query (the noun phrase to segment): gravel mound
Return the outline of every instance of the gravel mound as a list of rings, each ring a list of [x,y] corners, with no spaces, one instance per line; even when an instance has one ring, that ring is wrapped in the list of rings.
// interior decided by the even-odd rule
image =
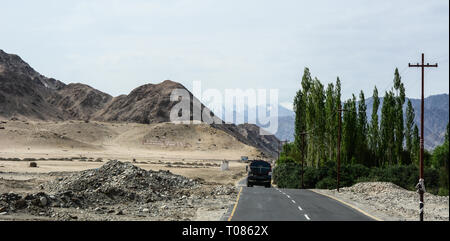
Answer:
[[[358,183],[350,187],[347,187],[341,188],[345,191],[364,194],[377,194],[395,191],[408,191],[405,189],[401,188],[401,187],[389,182],[361,182],[363,183]]]
[[[0,220],[3,215],[14,215],[28,220],[29,215],[52,220],[193,220],[218,220],[234,201],[237,195],[237,188],[232,185],[219,185],[208,183],[201,179],[191,179],[165,171],[147,171],[131,164],[114,160],[108,162],[98,169],[93,169],[61,175],[53,174],[57,176],[53,181],[38,185],[41,191],[37,193],[19,194],[11,192],[0,194]]]
[[[147,171],[128,163],[113,160],[108,162],[98,169],[92,169],[80,172],[67,177],[57,179],[46,184],[46,189],[58,196],[74,196],[79,200],[81,205],[100,204],[113,204],[133,201],[146,203],[155,201],[168,200],[176,197],[180,190],[192,188],[199,184],[199,182],[185,177],[173,174],[168,171]]]
[[[335,190],[318,190],[344,200],[349,200],[357,204],[361,208],[365,210],[370,210],[374,213],[384,217],[385,220],[418,220],[419,210],[419,195],[417,192],[404,189],[392,183],[386,182],[362,182],[349,187],[341,188],[339,193]],[[424,219],[430,221],[449,220],[449,196],[439,196],[428,193],[424,193],[424,198],[425,207],[424,215]]]
[[[23,210],[29,213],[41,215],[48,215],[51,211],[51,207],[72,208],[82,208],[97,207],[101,205],[130,204],[142,204],[159,201],[169,201],[174,199],[178,199],[190,191],[200,186],[200,181],[173,174],[168,171],[147,171],[131,164],[114,160],[108,162],[98,169],[92,169],[75,173],[69,176],[58,178],[43,185],[42,188],[48,191],[48,193],[42,192],[34,194],[21,195],[13,193],[6,193],[0,194],[0,214],[6,212]]]

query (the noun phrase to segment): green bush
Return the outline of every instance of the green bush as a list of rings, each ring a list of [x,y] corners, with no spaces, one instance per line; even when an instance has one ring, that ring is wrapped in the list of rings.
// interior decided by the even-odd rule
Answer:
[[[315,188],[316,184],[316,183],[320,181],[320,171],[316,168],[310,167],[306,167],[304,170],[304,187],[307,188]],[[301,178],[300,176],[299,178]]]
[[[277,163],[282,164],[290,163],[294,164],[294,162],[293,158],[289,156],[283,156],[285,155],[281,156],[280,157],[277,162]]]
[[[327,177],[321,180],[317,183],[316,188],[321,189],[335,189],[337,186],[337,179],[335,178]]]
[[[449,189],[443,188],[439,188],[438,195],[443,196],[449,196]]]
[[[300,165],[293,163],[283,163],[285,164],[280,164],[276,166],[273,170],[272,177],[277,186],[281,188],[300,188],[301,185],[299,176],[300,176],[301,165]]]

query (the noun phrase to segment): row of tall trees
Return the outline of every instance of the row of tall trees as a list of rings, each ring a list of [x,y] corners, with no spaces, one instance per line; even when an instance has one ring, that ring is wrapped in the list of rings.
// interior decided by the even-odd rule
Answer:
[[[299,162],[303,159],[308,166],[320,167],[324,162],[337,159],[337,149],[339,108],[342,109],[341,121],[342,125],[341,146],[341,163],[362,164],[369,167],[375,166],[379,167],[392,165],[417,164],[419,160],[419,147],[420,143],[418,129],[414,122],[415,114],[411,102],[407,100],[406,115],[406,120],[404,120],[403,107],[406,101],[405,90],[398,69],[395,69],[393,87],[384,93],[383,103],[380,100],[378,90],[375,86],[372,96],[372,114],[368,118],[365,93],[360,91],[358,98],[353,94],[351,98],[341,103],[341,83],[339,78],[325,87],[317,78],[312,78],[309,69],[305,68],[301,83],[301,88],[297,93],[294,99],[294,110],[296,114],[295,125],[295,138],[293,152],[294,162]]]

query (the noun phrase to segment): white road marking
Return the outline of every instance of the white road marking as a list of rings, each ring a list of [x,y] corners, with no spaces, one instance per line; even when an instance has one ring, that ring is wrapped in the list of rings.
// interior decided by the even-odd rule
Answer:
[[[295,200],[290,200],[295,204],[296,203]]]
[[[301,212],[303,209],[299,206],[298,207],[298,208]]]
[[[305,215],[304,215],[307,220],[311,220],[310,219],[306,213]]]

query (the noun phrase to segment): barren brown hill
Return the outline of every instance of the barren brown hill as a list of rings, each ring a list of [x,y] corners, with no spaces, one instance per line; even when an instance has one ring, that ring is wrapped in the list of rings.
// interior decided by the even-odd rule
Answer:
[[[201,113],[206,107],[202,104],[181,84],[168,80],[158,84],[148,84],[138,87],[128,94],[114,97],[86,85],[77,83],[67,85],[60,81],[42,76],[32,68],[17,55],[8,54],[0,50],[0,118],[8,119],[15,118],[43,121],[92,120],[107,122],[151,124],[170,122],[170,111],[179,101],[170,101],[170,95],[174,89],[186,90],[190,97],[190,120],[203,121],[202,117],[194,117],[194,111]],[[239,126],[232,124],[226,124],[211,112],[211,117],[216,119],[218,124],[212,124],[211,127],[221,130],[240,142],[257,148],[262,151],[262,156],[276,156],[278,148],[278,139],[273,136],[259,136],[259,127],[249,125]],[[197,100],[200,105],[200,111],[198,109]]]
[[[24,61],[17,55],[5,53],[4,51],[0,49],[0,74],[9,74],[13,73],[20,76],[28,77],[31,81],[31,82],[44,87],[52,89],[58,89],[66,85],[60,81],[56,80],[52,78],[48,78],[40,74],[36,71]]]
[[[104,108],[106,104],[110,102],[114,98],[108,94],[104,93],[89,86],[83,84],[78,83],[66,85],[54,93],[51,98],[48,99],[49,103],[57,107],[61,111],[64,116],[64,119],[82,119],[86,120],[90,119],[93,115]]]
[[[194,100],[198,100],[181,84],[168,80],[166,80],[158,84],[147,84],[136,88],[127,95],[122,95],[115,98],[102,110],[97,113],[95,120],[104,121],[133,122],[146,124],[153,123],[170,122],[170,110],[179,102],[170,100],[170,97],[173,90],[180,89],[187,91],[190,97],[190,120],[196,120],[201,121],[201,118],[194,118],[193,113],[193,108],[199,108],[192,104]],[[201,110],[208,108],[201,104]]]
[[[46,101],[53,95],[55,90],[50,89],[39,83],[26,74],[13,72],[3,69],[0,73],[0,117],[11,118],[26,118],[42,120],[62,120],[63,116],[60,110],[55,106]]]

